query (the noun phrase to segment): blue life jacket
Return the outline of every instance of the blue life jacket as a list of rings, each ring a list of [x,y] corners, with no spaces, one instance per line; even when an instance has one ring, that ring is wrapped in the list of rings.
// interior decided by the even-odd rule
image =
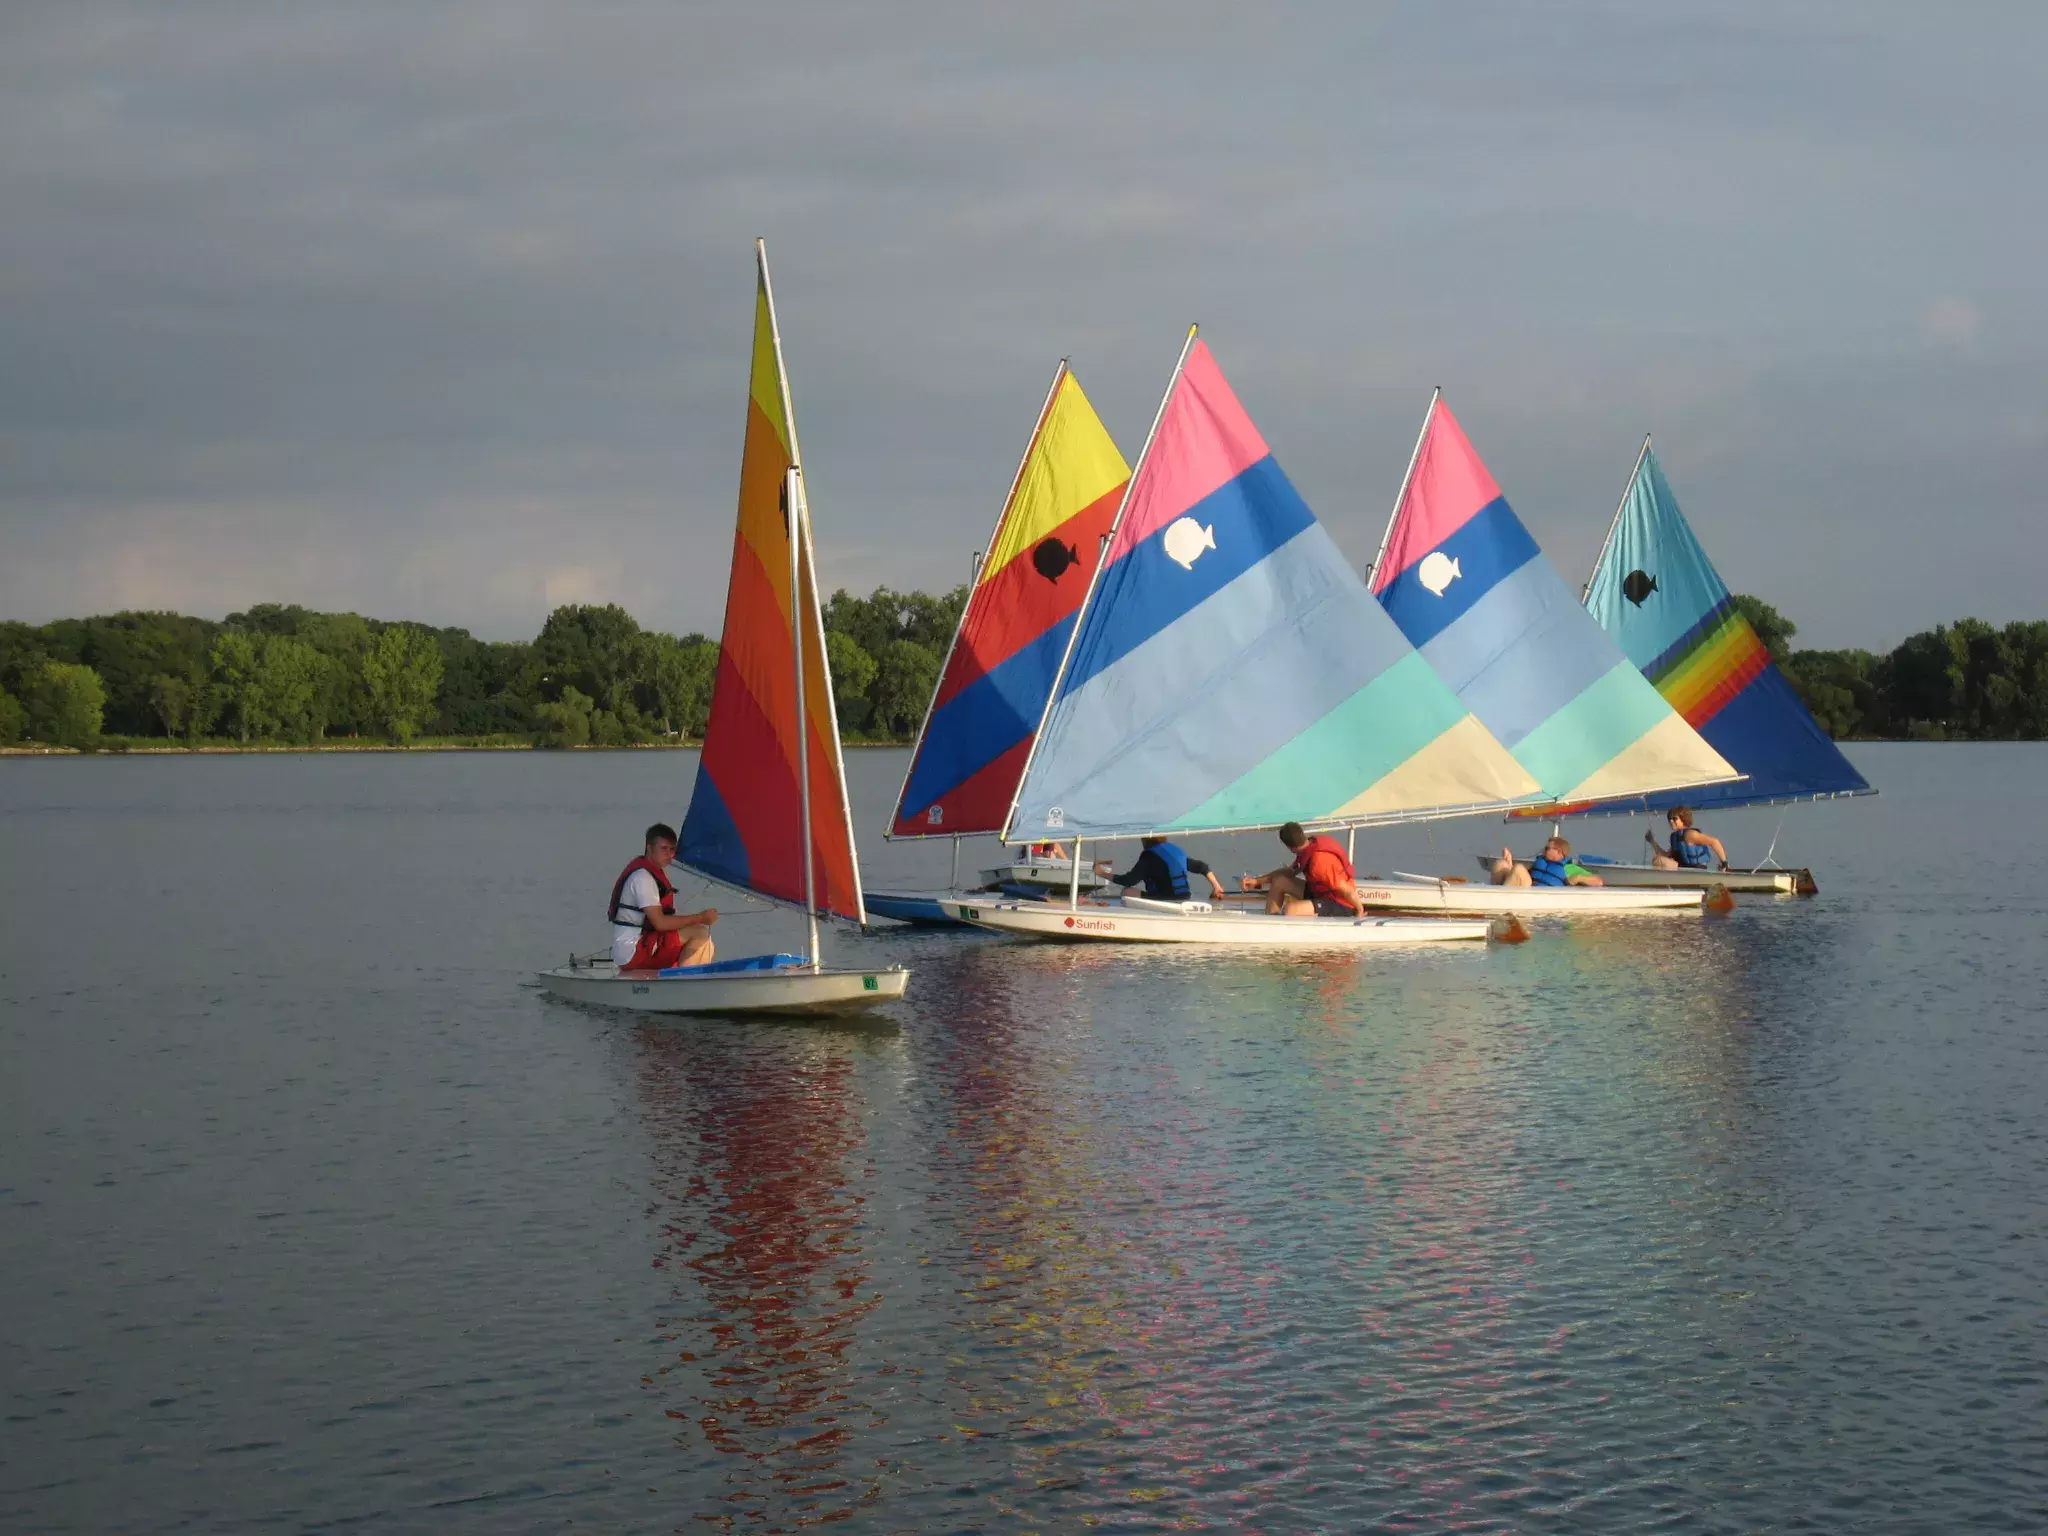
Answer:
[[[1681,829],[1670,833],[1670,854],[1682,867],[1700,869],[1708,868],[1711,862],[1711,850],[1703,844],[1695,844],[1686,840],[1686,833],[1689,829]]]
[[[1165,867],[1170,881],[1170,889],[1163,891],[1153,889],[1151,880],[1147,881],[1147,895],[1159,899],[1187,899],[1190,894],[1188,857],[1184,851],[1170,842],[1164,842],[1145,850],[1158,858]]]
[[[1564,886],[1569,884],[1566,861],[1553,860],[1539,855],[1530,861],[1529,868],[1533,885],[1541,886]]]

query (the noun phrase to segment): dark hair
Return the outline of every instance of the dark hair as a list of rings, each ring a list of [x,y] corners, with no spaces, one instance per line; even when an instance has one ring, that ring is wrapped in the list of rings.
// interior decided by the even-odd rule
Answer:
[[[1282,825],[1278,830],[1278,835],[1283,844],[1291,849],[1298,849],[1308,841],[1308,837],[1300,823],[1291,821]]]
[[[1682,826],[1689,828],[1694,824],[1695,813],[1692,808],[1683,805],[1672,807],[1667,814],[1668,818],[1677,819]]]
[[[678,841],[675,829],[664,823],[655,823],[646,830],[645,843],[650,845],[660,839],[673,843]]]
[[[1152,833],[1144,835],[1141,839],[1142,846],[1150,848],[1165,843],[1169,840],[1165,834]]]

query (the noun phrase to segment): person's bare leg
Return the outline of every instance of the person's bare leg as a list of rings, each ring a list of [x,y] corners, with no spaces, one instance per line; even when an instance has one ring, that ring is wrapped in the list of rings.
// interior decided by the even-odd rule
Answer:
[[[1317,915],[1315,903],[1305,897],[1293,897],[1288,900],[1285,907],[1285,915],[1289,917],[1313,917]]]
[[[1525,884],[1529,883],[1526,871],[1521,870],[1511,851],[1504,847],[1501,857],[1493,862],[1492,869],[1492,882],[1496,885]],[[1523,878],[1518,881],[1514,878],[1519,872]]]
[[[1291,912],[1291,905],[1306,896],[1305,884],[1295,875],[1286,871],[1276,871],[1268,877],[1266,910],[1269,915],[1278,915]]]
[[[715,945],[709,928],[693,927],[681,931],[684,935],[684,942],[681,956],[677,963],[682,966],[693,966],[710,962],[715,955]]]
[[[1667,853],[1660,852],[1653,855],[1652,866],[1659,869],[1676,869],[1680,867],[1679,861]]]

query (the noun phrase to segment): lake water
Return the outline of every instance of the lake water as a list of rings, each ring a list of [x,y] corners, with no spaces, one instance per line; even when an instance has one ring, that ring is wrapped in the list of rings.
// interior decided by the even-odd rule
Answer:
[[[0,1528],[7,1531],[496,1530],[989,1531],[1117,1530],[1926,1531],[2048,1529],[2048,747],[1858,746],[1880,798],[1792,810],[1778,854],[1817,867],[1819,899],[1540,928],[1531,944],[1313,958],[1051,947],[902,930],[835,940],[837,953],[915,967],[910,998],[878,1025],[647,1024],[546,1000],[530,972],[602,941],[603,899],[648,819],[678,819],[695,761],[675,753],[0,760]],[[1501,827],[1470,822],[1365,839],[1360,865],[1468,871]],[[903,756],[853,753],[858,827],[880,826]],[[867,841],[873,881],[943,877],[943,850]],[[1281,861],[1262,836],[1195,843],[1227,874]],[[725,950],[791,945],[787,917],[735,912]],[[1778,812],[1714,819],[1740,857],[1761,854]],[[1578,827],[1582,848],[1627,852],[1641,822]]]

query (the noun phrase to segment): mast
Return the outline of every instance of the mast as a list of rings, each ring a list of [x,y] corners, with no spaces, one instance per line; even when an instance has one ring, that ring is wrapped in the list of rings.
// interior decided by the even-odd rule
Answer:
[[[1645,460],[1651,448],[1651,435],[1646,433],[1639,455],[1614,514],[1593,566],[1581,592],[1581,605],[1585,604],[1590,594],[1590,588],[1604,561]]]
[[[1442,394],[1441,385],[1433,389],[1431,401],[1426,411],[1423,426],[1420,430],[1378,550],[1371,566],[1364,575],[1369,592],[1382,561],[1412,481],[1422,447],[1434,422],[1434,413]]]
[[[985,549],[973,557],[968,593],[937,674],[932,694],[915,740],[910,760],[883,834],[886,840],[894,840],[893,827],[903,808],[903,799],[942,687],[961,636],[986,554],[994,549],[1014,506],[1014,500],[1024,472],[1039,441],[1060,387],[1069,370],[1069,358],[1062,357],[1057,365],[1032,434],[1021,457]],[[956,854],[961,835],[952,833]]]
[[[1113,522],[1099,542],[1098,558],[1072,627],[1022,770],[1014,788],[999,839],[1007,844],[1010,840],[1011,824],[1040,745],[1046,724],[1057,701],[1076,644],[1087,619],[1099,581],[1151,451],[1166,410],[1184,370],[1188,356],[1198,337],[1198,325],[1190,325],[1181,352],[1148,432],[1140,457],[1126,484]],[[1076,838],[1075,859],[1078,867],[1080,841]]]
[[[758,272],[766,302],[791,463],[784,480],[786,525],[790,548],[790,611],[795,691],[795,723],[797,742],[797,770],[801,800],[801,835],[809,960],[815,971],[820,963],[815,894],[815,875],[811,815],[802,628],[799,616],[800,570],[799,535],[801,524],[801,459],[764,239],[756,238]]]

